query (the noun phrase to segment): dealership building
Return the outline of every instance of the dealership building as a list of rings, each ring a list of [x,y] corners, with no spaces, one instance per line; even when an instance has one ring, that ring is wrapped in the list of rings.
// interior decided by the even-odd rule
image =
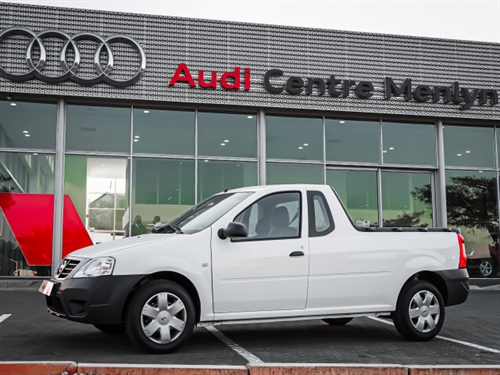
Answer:
[[[354,222],[362,226],[401,226],[460,227],[464,235],[472,276],[493,277],[498,271],[500,140],[500,43],[452,40],[134,14],[5,3],[0,5],[0,276],[47,276],[63,255],[88,244],[116,240],[136,233],[138,218],[148,233],[156,221],[166,222],[212,194],[235,187],[285,183],[329,184],[334,187]]]

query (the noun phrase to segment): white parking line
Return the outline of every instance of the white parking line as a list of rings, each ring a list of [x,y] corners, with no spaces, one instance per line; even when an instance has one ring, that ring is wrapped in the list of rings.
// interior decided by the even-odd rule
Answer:
[[[500,354],[500,350],[483,346],[468,342],[442,336],[438,335],[437,334],[436,338],[448,341],[478,349],[485,351],[491,352],[496,354]],[[370,319],[386,324],[390,325],[394,325],[393,323],[383,319],[375,317],[367,317]]]
[[[0,315],[0,323],[1,323],[11,316],[13,314],[2,314],[4,315]]]
[[[237,344],[226,336],[221,332],[211,325],[205,328],[212,333],[224,343],[248,361],[252,363],[262,363],[264,362],[248,351]]]

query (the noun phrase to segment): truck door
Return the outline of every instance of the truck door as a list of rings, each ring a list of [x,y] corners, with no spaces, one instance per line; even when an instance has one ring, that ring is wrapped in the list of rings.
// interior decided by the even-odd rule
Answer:
[[[304,309],[306,304],[308,277],[308,267],[309,255],[307,234],[302,213],[306,212],[306,200],[301,191],[287,191],[268,195],[253,203],[236,216],[232,221],[240,222],[246,225],[249,233],[247,237],[221,240],[217,234],[219,228],[214,226],[212,236],[212,252],[214,307],[214,313],[235,313],[279,310]]]

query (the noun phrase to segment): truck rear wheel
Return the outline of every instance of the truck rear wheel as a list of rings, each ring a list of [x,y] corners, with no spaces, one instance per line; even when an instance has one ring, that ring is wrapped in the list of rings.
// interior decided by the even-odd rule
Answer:
[[[398,300],[396,310],[393,315],[393,321],[396,328],[401,335],[407,339],[413,341],[427,341],[435,337],[441,331],[445,316],[444,301],[438,289],[432,284],[426,281],[418,280],[412,280],[403,287]]]
[[[185,343],[191,334],[195,323],[195,309],[191,298],[184,288],[176,283],[165,280],[156,280],[145,285],[136,292],[129,305],[126,315],[126,327],[129,338],[138,346],[151,353],[169,353],[175,351]]]

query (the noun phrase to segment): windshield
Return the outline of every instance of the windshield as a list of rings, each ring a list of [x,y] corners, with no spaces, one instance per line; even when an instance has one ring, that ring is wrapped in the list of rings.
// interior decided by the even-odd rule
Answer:
[[[180,229],[184,233],[195,233],[204,229],[211,225],[223,215],[249,196],[253,192],[241,192],[235,193],[220,194],[210,197],[191,208],[169,222],[165,225]]]

